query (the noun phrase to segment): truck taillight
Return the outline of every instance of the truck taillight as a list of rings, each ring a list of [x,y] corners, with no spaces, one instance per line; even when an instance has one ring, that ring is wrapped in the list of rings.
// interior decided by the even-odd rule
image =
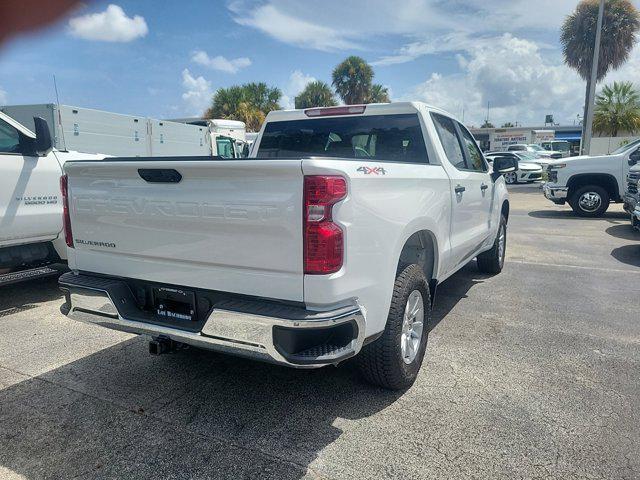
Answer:
[[[304,270],[306,274],[327,274],[336,272],[342,268],[344,247],[342,228],[332,221],[332,206],[347,196],[347,184],[345,178],[338,176],[304,176]]]
[[[65,238],[66,243],[68,247],[73,248],[74,246],[72,232],[71,227],[69,206],[68,191],[68,179],[67,175],[63,175],[60,179],[60,187],[62,196],[63,210],[63,227]]]

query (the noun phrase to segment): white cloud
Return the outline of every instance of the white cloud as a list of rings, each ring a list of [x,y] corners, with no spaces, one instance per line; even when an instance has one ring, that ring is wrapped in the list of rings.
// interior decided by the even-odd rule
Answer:
[[[182,98],[187,106],[189,114],[200,115],[210,106],[211,98],[213,94],[211,82],[201,76],[195,77],[191,74],[189,70],[185,68],[182,72],[182,84],[184,91]]]
[[[419,99],[447,110],[461,118],[464,109],[466,123],[478,125],[486,118],[487,103],[491,104],[490,119],[496,125],[507,121],[532,124],[543,123],[545,114],[554,114],[557,121],[568,122],[574,119],[576,114],[581,112],[584,95],[584,84],[576,74],[562,63],[561,59],[550,55],[542,55],[539,45],[531,41],[505,34],[497,37],[478,39],[470,39],[465,43],[461,38],[457,38],[455,50],[461,50],[457,55],[460,73],[447,75],[435,74],[403,97],[407,99]]]
[[[148,29],[145,19],[141,16],[128,17],[120,6],[111,3],[104,12],[83,15],[69,20],[69,30],[72,35],[82,39],[112,42],[128,42],[147,35]]]
[[[363,48],[383,37],[398,35],[407,37],[407,45],[424,40],[426,32],[436,38],[446,32],[454,31],[469,35],[476,34],[500,34],[507,30],[514,32],[537,30],[556,33],[565,16],[575,9],[576,0],[474,0],[439,1],[431,0],[406,0],[402,2],[391,2],[387,0],[324,0],[320,2],[298,2],[291,0],[235,0],[227,4],[237,23],[254,28],[282,42],[299,47],[327,51]]]
[[[193,53],[191,59],[193,62],[212,69],[218,70],[223,72],[235,74],[241,69],[250,66],[252,63],[250,59],[245,57],[241,57],[229,60],[223,56],[217,56],[212,58],[204,51],[198,50]]]
[[[7,103],[8,99],[7,92],[0,87],[0,105],[3,105]]]
[[[310,83],[316,81],[316,78],[310,75],[305,74],[299,70],[296,70],[290,74],[288,84],[282,89],[283,93],[280,102],[281,106],[285,109],[291,109],[295,108],[295,97],[304,90],[305,87]]]
[[[342,32],[327,26],[331,22],[323,24],[300,18],[281,11],[275,5],[267,4],[251,10],[246,10],[236,7],[236,15],[234,19],[238,24],[255,28],[269,35],[282,42],[306,48],[310,48],[323,51],[329,51],[360,48],[348,38],[348,32]],[[321,7],[320,1],[317,6]]]

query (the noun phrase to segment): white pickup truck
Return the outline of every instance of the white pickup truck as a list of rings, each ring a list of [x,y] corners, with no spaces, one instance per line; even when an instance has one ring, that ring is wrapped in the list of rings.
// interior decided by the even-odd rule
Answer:
[[[66,258],[66,247],[64,238],[60,236],[63,227],[62,204],[60,183],[63,162],[75,159],[103,159],[103,155],[80,154],[76,152],[64,152],[53,149],[51,136],[46,121],[38,117],[34,119],[36,134],[4,113],[0,112],[0,286],[31,278],[57,274],[56,270],[49,267]]]
[[[626,185],[627,175],[631,167],[640,161],[640,139],[621,147],[609,155],[593,156],[580,156],[561,159],[551,162],[547,167],[549,180],[543,187],[544,197],[557,204],[563,204],[568,203],[576,214],[586,217],[598,217],[603,215],[607,210],[611,202],[622,203]]]
[[[409,387],[417,376],[425,351],[435,287],[475,257],[482,272],[499,273],[504,263],[509,205],[503,174],[517,169],[517,161],[501,157],[494,159],[492,172],[468,130],[445,112],[420,103],[396,103],[270,112],[249,158],[223,161],[206,158],[110,158],[97,162],[74,161],[65,163],[69,264],[72,271],[59,278],[67,299],[60,311],[72,318],[127,332],[151,335],[150,353],[161,353],[185,344],[297,367],[316,367],[337,363],[356,355],[366,379],[384,387],[398,389]]]

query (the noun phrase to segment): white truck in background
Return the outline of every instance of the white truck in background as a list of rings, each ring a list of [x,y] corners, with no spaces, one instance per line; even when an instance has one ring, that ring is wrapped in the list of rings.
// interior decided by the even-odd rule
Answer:
[[[609,155],[587,156],[579,156],[555,160],[548,165],[548,181],[543,188],[543,193],[548,200],[561,205],[568,203],[577,215],[585,217],[601,217],[607,210],[611,202],[620,203],[625,202],[624,196],[627,185],[627,176],[631,167],[640,162],[640,139],[621,147]]]
[[[416,378],[425,353],[435,287],[476,257],[480,271],[496,274],[503,269],[509,211],[508,195],[502,174],[517,170],[516,159],[497,156],[491,170],[470,132],[446,112],[421,103],[390,103],[269,112],[249,158],[229,161],[179,158],[106,159],[98,162],[77,161],[65,163],[65,228],[70,271],[59,278],[66,300],[60,310],[70,318],[128,332],[152,336],[149,351],[159,355],[181,343],[305,369],[336,364],[356,355],[364,377],[373,383],[392,389],[408,388]]]
[[[168,121],[204,127],[208,129],[213,150],[216,154],[225,158],[242,158],[247,157],[251,143],[248,135],[246,131],[246,126],[244,122],[225,119],[208,119],[200,117],[185,118],[169,119]]]
[[[539,144],[551,141],[555,139],[555,130],[548,130],[520,129],[506,128],[504,129],[496,129],[489,133],[490,151],[507,151],[510,145],[521,144],[527,145],[534,144]]]
[[[240,158],[246,150],[245,129],[244,123],[225,120],[210,120],[197,124],[135,116],[73,106],[52,104],[35,104],[31,105],[9,105],[1,107],[0,110],[28,128],[33,128],[33,117],[40,117],[46,121],[52,135],[53,145],[57,150],[131,157],[190,156],[221,156],[225,158]]]
[[[52,266],[66,260],[67,246],[61,233],[63,228],[63,208],[60,182],[63,164],[69,160],[100,160],[105,156],[53,149],[53,143],[46,121],[40,118],[32,119],[35,133],[20,123],[0,111],[0,286],[32,278],[58,274]]]

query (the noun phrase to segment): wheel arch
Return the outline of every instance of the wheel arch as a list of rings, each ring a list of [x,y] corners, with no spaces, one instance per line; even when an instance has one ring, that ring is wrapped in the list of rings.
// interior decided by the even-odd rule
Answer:
[[[599,186],[605,189],[609,195],[611,200],[616,201],[620,200],[620,193],[617,179],[612,174],[606,173],[586,173],[582,174],[577,174],[570,177],[567,183],[569,197],[579,188],[589,185],[594,185]]]
[[[437,285],[438,259],[438,247],[437,240],[433,232],[429,230],[420,230],[413,233],[405,242],[401,251],[397,264],[399,268],[404,265],[415,264],[419,265],[423,271],[428,281],[430,289],[432,304],[434,300]]]

